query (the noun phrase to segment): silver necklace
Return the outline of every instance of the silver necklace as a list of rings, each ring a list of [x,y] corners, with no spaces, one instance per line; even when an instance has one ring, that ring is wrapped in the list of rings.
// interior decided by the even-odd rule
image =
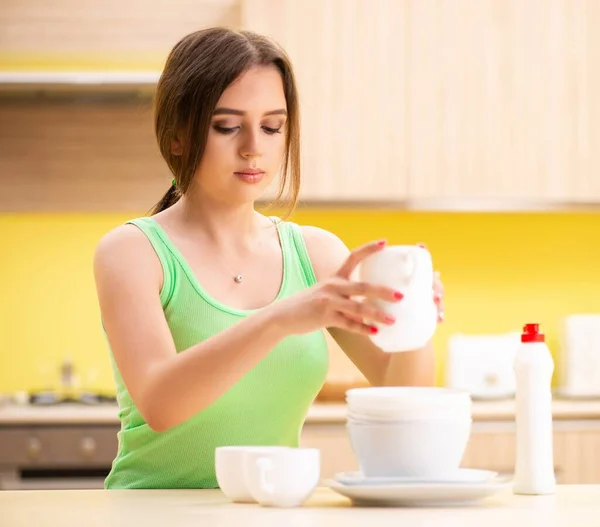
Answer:
[[[230,269],[223,264],[224,268],[225,267],[229,274],[231,274],[235,283],[238,284],[242,283],[243,279],[243,278],[242,274],[236,274],[232,273]]]
[[[223,264],[223,265],[226,269],[232,276],[233,277],[233,281],[237,284],[241,284],[243,280],[243,275],[241,274],[236,274],[232,273],[230,269],[224,264],[223,260],[221,260]],[[277,221],[276,219],[271,217],[270,220],[276,227]]]

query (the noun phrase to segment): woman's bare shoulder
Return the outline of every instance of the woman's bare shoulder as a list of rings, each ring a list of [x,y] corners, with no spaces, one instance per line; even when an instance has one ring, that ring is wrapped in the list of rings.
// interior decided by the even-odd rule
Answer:
[[[146,235],[136,226],[132,224],[122,224],[104,234],[97,244],[94,256],[94,270],[96,277],[103,276],[111,276],[115,277],[115,273],[121,276],[129,276],[136,273],[153,274],[160,277],[161,271],[160,263]]]

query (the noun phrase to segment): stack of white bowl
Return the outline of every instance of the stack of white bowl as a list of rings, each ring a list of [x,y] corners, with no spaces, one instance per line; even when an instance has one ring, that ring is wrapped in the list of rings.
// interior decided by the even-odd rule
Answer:
[[[347,390],[346,395],[348,409],[347,427],[352,447],[364,477],[399,477],[435,479],[442,479],[459,469],[470,436],[472,423],[470,394],[466,391],[439,387],[370,387]]]

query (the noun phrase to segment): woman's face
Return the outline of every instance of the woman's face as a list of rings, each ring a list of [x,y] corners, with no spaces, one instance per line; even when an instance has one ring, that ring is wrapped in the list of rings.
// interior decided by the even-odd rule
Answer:
[[[205,151],[193,182],[214,199],[237,204],[256,201],[273,180],[281,165],[285,148],[286,135],[287,107],[281,75],[274,66],[252,68],[245,72],[224,91],[218,102],[212,118]]]

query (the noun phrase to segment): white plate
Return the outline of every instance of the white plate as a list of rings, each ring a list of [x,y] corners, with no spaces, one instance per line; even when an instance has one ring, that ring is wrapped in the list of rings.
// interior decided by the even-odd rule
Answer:
[[[351,499],[354,506],[388,506],[421,507],[460,506],[473,504],[485,498],[511,487],[513,480],[505,478],[497,478],[486,483],[444,484],[406,484],[384,485],[344,485],[333,480],[328,481],[329,487],[336,492]]]
[[[365,477],[360,471],[344,472],[335,475],[333,480],[344,485],[362,485],[360,486],[387,485],[426,484],[461,484],[486,483],[497,477],[498,473],[493,471],[464,468],[460,468],[442,476],[434,478],[396,477]]]

